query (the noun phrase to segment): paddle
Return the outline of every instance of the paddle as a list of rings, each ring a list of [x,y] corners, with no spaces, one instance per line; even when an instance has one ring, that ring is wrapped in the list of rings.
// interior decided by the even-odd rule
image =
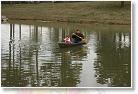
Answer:
[[[72,34],[83,40],[83,38],[79,36],[74,33]]]
[[[84,40],[83,38],[79,36],[74,33],[72,34],[78,37],[78,38],[82,39],[83,42],[85,42],[85,38]]]

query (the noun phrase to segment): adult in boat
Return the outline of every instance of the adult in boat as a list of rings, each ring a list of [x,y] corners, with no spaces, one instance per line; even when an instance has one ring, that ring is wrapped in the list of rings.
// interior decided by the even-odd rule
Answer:
[[[83,39],[84,41],[84,35],[81,33],[79,29],[77,29],[75,33],[72,34],[72,39],[73,43],[78,43],[82,41]]]

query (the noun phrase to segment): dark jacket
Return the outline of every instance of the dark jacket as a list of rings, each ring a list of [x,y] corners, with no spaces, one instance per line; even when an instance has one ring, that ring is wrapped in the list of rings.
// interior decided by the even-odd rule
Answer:
[[[72,39],[73,39],[75,43],[77,43],[83,40],[81,39],[84,39],[84,35],[81,33],[77,33],[76,31],[76,33],[72,35]],[[79,36],[79,37],[78,38],[78,36]],[[80,37],[81,37],[81,38],[80,39]]]

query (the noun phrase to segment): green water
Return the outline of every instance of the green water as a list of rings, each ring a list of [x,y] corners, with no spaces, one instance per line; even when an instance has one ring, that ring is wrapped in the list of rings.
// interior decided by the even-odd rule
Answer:
[[[2,23],[1,26],[1,83],[2,87],[130,87],[131,85],[131,30],[129,25],[115,25],[93,24],[81,24],[55,23],[47,22],[43,23],[39,22],[14,22],[10,23]],[[78,27],[83,34],[87,40],[87,44],[82,46],[67,48],[59,48],[58,42],[63,40],[66,35],[71,35]]]

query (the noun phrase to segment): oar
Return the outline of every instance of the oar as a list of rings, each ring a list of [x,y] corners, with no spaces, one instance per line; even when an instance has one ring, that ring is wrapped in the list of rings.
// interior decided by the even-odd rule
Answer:
[[[82,41],[86,42],[86,39],[83,39],[83,38],[79,36],[74,33],[73,34],[81,39],[82,39]]]
[[[84,39],[83,38],[79,36],[74,33],[72,34],[80,38],[80,39]]]

